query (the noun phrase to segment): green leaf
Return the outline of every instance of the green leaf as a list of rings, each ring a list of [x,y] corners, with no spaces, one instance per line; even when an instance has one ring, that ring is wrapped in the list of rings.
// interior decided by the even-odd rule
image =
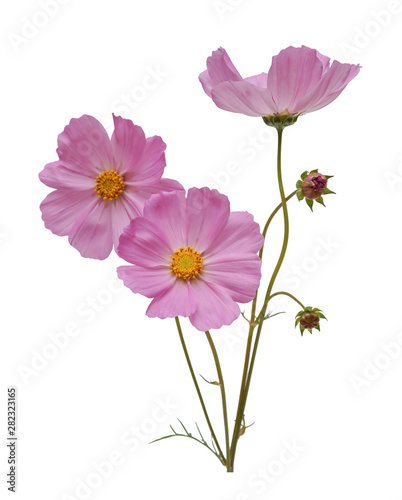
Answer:
[[[312,212],[313,210],[313,200],[307,199],[306,198],[306,202],[309,207],[311,210]]]
[[[242,317],[249,323],[249,321],[245,316],[244,312],[245,311],[241,312]]]
[[[301,174],[301,178],[304,182],[304,180],[308,175],[308,171],[306,171]]]
[[[313,173],[317,173],[318,171],[318,169],[316,169],[309,172],[311,173],[309,174]]]
[[[325,207],[324,201],[322,197],[322,196],[320,197],[315,200],[316,202],[321,204]]]
[[[278,312],[274,314],[271,313],[273,312],[269,312],[264,318],[264,322],[267,319],[269,319],[275,316],[280,314],[284,314],[286,312]]]
[[[298,188],[301,188],[303,183],[302,182],[301,180],[298,180],[296,184],[297,189]]]
[[[216,381],[209,381],[204,377],[200,374],[199,375],[203,380],[209,384],[214,385],[220,386],[220,383]]]
[[[202,435],[198,425],[195,421],[195,424],[200,435],[201,439],[198,438],[189,433],[183,423],[178,419],[177,419],[180,423],[185,433],[179,433],[174,430],[172,426],[169,427],[173,430],[173,434],[162,437],[154,440],[150,442],[150,444],[166,439],[174,437],[186,437],[194,440],[200,443],[211,451],[219,460],[225,466],[225,461],[224,457],[219,454],[216,449],[213,439],[212,440],[212,447],[207,443]]]
[[[304,199],[304,196],[301,190],[298,190],[296,194],[298,199],[300,200],[298,201],[300,201]]]
[[[332,194],[336,194],[336,193],[327,188],[325,188],[323,192],[323,195]]]

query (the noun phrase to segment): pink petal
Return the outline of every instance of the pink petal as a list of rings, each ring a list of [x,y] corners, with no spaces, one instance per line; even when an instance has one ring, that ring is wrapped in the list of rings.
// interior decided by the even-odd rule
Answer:
[[[226,49],[220,48],[215,51],[212,54],[207,60],[207,70],[200,74],[199,78],[204,90],[210,98],[213,86],[214,86],[225,81],[238,81],[242,80],[241,76],[233,64],[225,50]]]
[[[61,134],[58,137],[58,147],[57,152],[62,164],[80,174],[90,175],[94,179],[104,169],[108,169],[112,162],[113,157],[112,152],[111,143],[106,131],[100,122],[91,116],[85,115],[77,119],[72,119]]]
[[[149,200],[152,195],[163,192],[180,191],[184,192],[184,189],[180,183],[174,180],[162,178],[154,184],[149,186],[145,185],[139,186],[137,189],[131,186],[127,186],[124,192],[125,198],[125,202],[130,205],[135,212],[135,216],[142,215],[145,203]]]
[[[111,212],[109,202],[102,199],[96,198],[79,217],[72,227],[69,236],[69,241],[71,245],[78,249],[82,256],[103,260],[109,255],[113,247],[111,217]]]
[[[323,75],[324,71],[328,68],[329,58],[319,54],[316,50],[304,46],[296,48],[294,47],[289,47],[281,51],[278,55],[273,57],[271,67],[268,74],[268,87],[276,105],[275,109],[277,113],[283,113],[286,109],[291,113],[296,113],[300,112],[297,102],[304,96],[319,82]]]
[[[166,145],[160,136],[152,136],[154,137],[147,138],[145,148],[141,157],[135,165],[133,170],[128,180],[136,187],[140,187],[153,184],[159,181],[163,174],[164,169],[166,165],[165,153]]]
[[[275,104],[268,89],[257,86],[247,81],[234,82],[228,81],[219,84],[212,89],[212,98],[216,105],[222,109],[255,117],[260,116],[264,116],[274,113],[276,108]]]
[[[75,222],[86,209],[92,203],[94,198],[97,198],[93,190],[85,191],[70,191],[56,190],[49,194],[40,205],[42,213],[42,219],[44,220],[46,228],[50,229],[55,234],[62,236],[68,235],[72,227]]]
[[[120,173],[125,174],[124,177],[125,181],[134,175],[136,165],[145,151],[146,145],[146,140],[144,132],[140,126],[134,125],[132,121],[113,115],[114,124],[115,128],[112,137],[111,142],[115,163],[117,168]]]
[[[123,193],[119,198],[110,202],[110,209],[111,213],[110,216],[112,228],[112,235],[114,248],[117,249],[119,244],[119,240],[120,236],[123,232],[125,227],[128,226],[133,219],[142,214],[135,208],[138,208],[127,200],[127,193]]]
[[[174,191],[169,193],[165,193],[157,196],[153,196],[146,204],[144,208],[144,217],[156,224],[164,234],[169,246],[171,253],[182,246],[187,246],[187,239],[185,229],[185,222],[186,199],[184,191]]]
[[[239,316],[240,312],[239,305],[233,301],[228,292],[217,284],[209,283],[200,278],[191,281],[191,287],[196,297],[197,309],[189,318],[194,327],[201,331],[206,331],[212,329],[218,329],[225,325],[230,325]]]
[[[233,254],[228,254],[221,252],[221,259],[216,259],[212,264],[205,256],[204,261],[202,279],[209,283],[217,284],[226,289],[231,298],[237,302],[246,303],[253,299],[260,282],[261,276],[261,260],[256,254],[243,254],[239,253]]]
[[[204,252],[211,246],[221,233],[226,226],[228,222],[230,211],[230,206],[228,198],[217,191],[206,188],[199,189],[193,188],[188,191],[186,210],[187,236],[187,244],[199,252]]]
[[[244,81],[248,82],[258,87],[266,89],[267,87],[267,77],[268,77],[267,73],[261,73],[261,74],[244,78]]]
[[[131,221],[130,225],[126,226],[120,237],[119,244],[117,250],[118,255],[125,260],[130,263],[145,267],[151,267],[164,265],[168,265],[171,261],[170,256],[172,251],[168,244],[164,235],[157,224],[143,217],[138,217]]]
[[[67,161],[56,161],[46,165],[39,175],[40,180],[46,185],[53,188],[65,190],[85,190],[92,189],[94,192],[95,181],[97,174],[94,173],[89,169],[84,168],[79,171],[77,170],[77,166]]]
[[[174,280],[172,286],[162,293],[155,297],[147,309],[146,314],[149,317],[157,317],[161,319],[172,318],[179,316],[187,317],[194,313],[197,306],[195,295],[192,289],[190,281],[179,278]]]
[[[301,112],[308,113],[323,108],[334,100],[344,89],[351,80],[359,73],[360,69],[359,65],[344,64],[334,61],[330,68],[317,85],[303,98],[299,101],[298,106]]]
[[[149,298],[153,298],[158,295],[165,292],[170,287],[174,284],[175,277],[170,272],[170,268],[165,266],[163,267],[158,267],[146,268],[139,266],[119,266],[117,270],[118,277],[123,281],[125,286],[135,293],[139,293]]]
[[[254,254],[259,251],[263,244],[264,239],[260,232],[260,227],[254,220],[253,216],[247,212],[231,212],[227,225],[215,241],[212,247],[208,248],[208,253],[204,257],[208,257],[209,261],[213,262],[216,255],[220,259],[221,253],[236,253],[241,254],[246,253],[250,253]]]

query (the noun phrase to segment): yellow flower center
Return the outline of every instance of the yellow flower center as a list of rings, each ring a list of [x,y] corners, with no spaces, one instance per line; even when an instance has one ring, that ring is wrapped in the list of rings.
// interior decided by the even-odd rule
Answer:
[[[170,255],[172,262],[169,264],[172,268],[170,272],[180,278],[187,279],[195,278],[198,275],[203,272],[203,259],[201,256],[200,252],[194,251],[192,247],[188,246],[187,248],[180,247],[179,250],[175,250],[174,255]]]
[[[110,201],[119,197],[123,191],[125,186],[123,178],[119,173],[112,169],[103,171],[100,175],[98,175],[95,181],[95,191],[99,197]]]

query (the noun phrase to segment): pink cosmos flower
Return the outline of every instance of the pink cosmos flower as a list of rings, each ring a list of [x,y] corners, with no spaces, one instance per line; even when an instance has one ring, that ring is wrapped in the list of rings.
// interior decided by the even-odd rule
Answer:
[[[200,74],[199,78],[204,90],[213,100],[218,107],[231,112],[242,113],[249,116],[296,115],[312,112],[324,107],[333,101],[359,72],[360,65],[344,64],[334,60],[330,66],[330,59],[322,55],[316,50],[303,46],[299,48],[289,47],[281,51],[278,55],[273,57],[271,67],[268,72],[246,78],[242,78],[223,48],[214,51],[207,61],[207,70]]]
[[[188,317],[197,330],[204,331],[230,324],[241,314],[237,302],[246,303],[253,299],[261,278],[261,260],[256,254],[263,244],[263,238],[252,216],[246,212],[231,212],[228,198],[215,190],[191,188],[186,199],[185,193],[179,191],[154,195],[145,205],[142,217],[135,218],[121,235],[117,254],[135,266],[123,266],[118,268],[118,276],[131,291],[153,299],[146,312],[149,317],[170,318],[177,316]]]
[[[48,164],[39,175],[41,181],[48,186],[56,189],[45,198],[40,207],[45,226],[59,236],[69,235],[69,242],[85,257],[104,259],[109,255],[113,247],[117,248],[119,237],[125,227],[135,217],[141,215],[145,201],[152,195],[161,191],[184,190],[177,181],[161,178],[166,164],[164,151],[167,145],[157,136],[146,138],[142,128],[125,119],[113,115],[115,128],[111,140],[100,122],[91,116],[85,115],[77,119],[72,119],[58,138],[58,161]]]

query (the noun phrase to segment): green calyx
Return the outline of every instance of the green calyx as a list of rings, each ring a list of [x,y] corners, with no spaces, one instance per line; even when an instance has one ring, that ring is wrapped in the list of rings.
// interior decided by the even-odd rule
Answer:
[[[320,331],[320,319],[328,319],[324,315],[320,309],[316,308],[309,307],[305,307],[304,309],[299,312],[296,316],[295,327],[299,324],[300,329],[302,337],[304,331],[307,330],[311,333],[314,328]]]
[[[267,115],[262,117],[263,120],[266,125],[274,127],[278,129],[282,129],[295,123],[300,115],[301,114],[290,114],[285,111],[284,113],[280,114]]]

